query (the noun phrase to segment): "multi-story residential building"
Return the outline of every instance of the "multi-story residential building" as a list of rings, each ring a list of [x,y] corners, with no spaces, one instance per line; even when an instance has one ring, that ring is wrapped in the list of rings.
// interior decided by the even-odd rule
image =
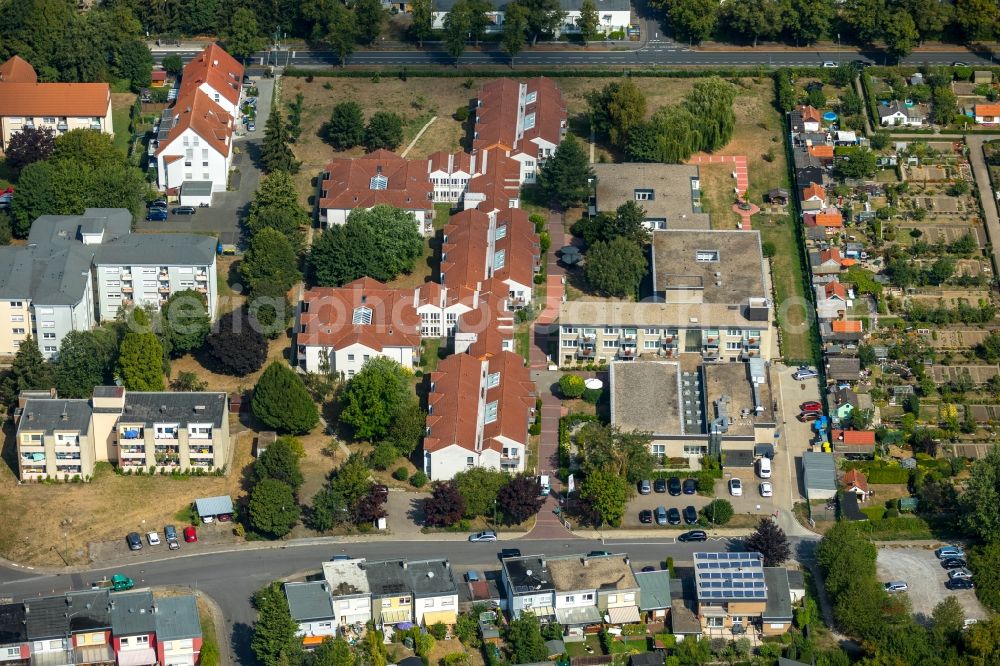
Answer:
[[[366,561],[365,572],[371,594],[372,620],[379,626],[393,626],[404,622],[409,623],[413,621],[413,611],[412,594],[408,577],[408,565],[405,560]]]
[[[165,666],[196,666],[200,661],[200,654],[203,640],[196,598],[192,595],[156,598],[155,609],[156,652],[158,664]]]
[[[605,164],[598,163],[591,165],[595,175],[595,183],[589,211],[591,215],[601,213],[613,216],[617,208],[632,200],[644,209],[646,226],[652,230],[679,229],[710,229],[710,215],[701,211],[700,198],[700,174],[698,165],[652,164],[643,163]]]
[[[430,626],[439,623],[454,625],[457,619],[458,607],[458,592],[449,561],[445,559],[409,560],[404,565],[413,600],[414,622],[418,625]]]
[[[478,291],[484,282],[491,279],[506,285],[509,304],[516,309],[530,305],[533,289],[533,279],[539,265],[541,251],[539,238],[525,212],[518,209],[509,209],[492,216],[478,210],[466,210],[453,216],[443,231],[439,276],[441,284],[447,287],[467,287]]]
[[[632,571],[628,557],[622,553],[600,556],[587,556],[577,555],[547,558],[545,563],[554,588],[554,605],[556,621],[566,628],[599,625],[605,622],[612,624],[621,624],[639,621],[639,586]]]
[[[158,664],[156,622],[156,602],[151,591],[146,589],[127,592],[115,593],[111,607],[112,643],[119,666],[153,666]]]
[[[372,617],[371,594],[365,569],[365,559],[352,559],[323,562],[323,574],[331,600],[336,626],[345,627],[359,623],[364,626]]]
[[[210,315],[215,317],[217,306],[217,282],[214,238],[185,234],[132,235],[131,230],[132,215],[127,209],[105,209],[87,208],[82,215],[41,215],[32,225],[27,245],[0,247],[0,355],[13,355],[28,336],[34,337],[44,357],[56,359],[62,339],[71,331],[90,330],[98,321],[114,319],[122,307],[153,305],[158,308],[169,296],[182,290],[193,289],[205,295]]]
[[[756,552],[738,553],[707,553],[695,552],[694,557],[694,570],[698,607],[697,614],[705,634],[714,637],[736,637],[753,631],[760,637],[785,634],[790,627],[792,618],[791,601],[787,572],[781,567],[764,567],[762,554]]]
[[[26,599],[23,604],[25,619],[25,628],[30,647],[30,663],[51,666],[75,666],[75,655],[73,650],[69,619],[67,615],[67,602],[65,596]]]
[[[673,358],[683,353],[699,353],[706,362],[770,358],[772,350],[772,306],[762,256],[759,232],[753,231],[666,230],[653,232],[652,266],[654,294],[652,298],[638,302],[567,301],[560,306],[560,364],[567,365],[583,361],[633,360],[637,358]]]
[[[474,108],[473,154],[477,155],[490,150],[497,150],[520,163],[520,183],[534,183],[538,172],[548,158],[552,156],[567,130],[567,117],[566,106],[556,83],[551,79],[540,77],[521,82],[506,78],[493,80],[480,89]]]
[[[76,664],[105,664],[114,663],[115,657],[111,642],[111,597],[107,590],[99,591],[76,591],[63,596],[71,637],[71,642]]]
[[[605,35],[615,31],[624,31],[629,28],[631,21],[631,5],[623,0],[602,0],[597,6],[599,17],[598,30]],[[583,6],[582,0],[564,0],[558,5],[565,14],[565,19],[561,25],[556,27],[556,35],[580,33],[579,23]],[[486,13],[488,21],[485,32],[496,33],[502,31],[507,3],[500,0],[491,0],[491,7]],[[443,29],[447,15],[456,4],[456,0],[435,0],[433,4],[433,24],[437,30]]]
[[[507,290],[501,285],[494,288],[492,279],[483,285],[482,291],[478,292],[474,308],[461,314],[457,319],[452,334],[453,352],[457,354],[468,352],[475,356],[482,356],[486,354],[497,354],[502,351],[514,352],[514,312],[510,309],[508,297],[497,293],[504,294]]]
[[[440,151],[430,155],[427,160],[428,177],[432,188],[433,202],[459,203],[465,193],[471,179],[477,174],[476,167],[477,157],[465,152],[458,152],[452,153]]]
[[[501,562],[502,572],[501,580],[503,588],[502,593],[506,596],[508,613],[512,619],[517,619],[525,612],[530,612],[544,622],[555,620],[555,588],[548,570],[546,557],[537,555],[502,558]]]
[[[341,158],[330,161],[323,172],[319,205],[322,218],[327,227],[344,224],[352,211],[357,209],[366,210],[379,205],[387,205],[407,211],[413,216],[420,232],[425,236],[433,233],[433,189],[427,170],[427,162],[423,160],[407,160],[388,150],[378,150],[359,158]]]
[[[0,149],[6,149],[12,136],[27,128],[50,129],[57,136],[76,129],[86,129],[114,135],[113,129],[110,85],[106,83],[38,83],[35,69],[27,62],[15,54],[0,66]]]
[[[718,455],[724,451],[753,451],[757,445],[774,444],[777,425],[768,367],[759,357],[747,363],[701,363],[697,355],[684,355],[679,360],[636,363],[612,362],[610,370],[609,383],[611,422],[623,430],[636,430],[652,433],[651,452],[659,459],[684,456],[694,459],[706,454]]]
[[[210,202],[212,192],[226,191],[233,154],[233,135],[242,97],[243,66],[215,43],[208,46],[185,66],[177,98],[172,106],[164,111],[156,131],[157,135],[150,145],[151,155],[155,155],[158,173],[158,188],[170,195],[179,196],[182,204],[189,205]]]
[[[205,392],[128,392],[122,387],[96,387],[92,399],[60,399],[51,395],[26,397],[17,416],[17,448],[21,480],[55,478],[90,477],[97,461],[111,461],[125,470],[151,469],[166,470],[216,469],[226,466],[229,459],[230,441],[227,398],[225,393]]]
[[[388,357],[411,369],[419,362],[421,318],[416,311],[416,298],[413,290],[391,289],[371,278],[362,278],[340,288],[318,287],[306,292],[297,315],[294,346],[297,366],[308,372],[339,373],[348,378],[357,373],[366,361],[377,356]]]
[[[29,664],[30,650],[26,628],[26,616],[23,604],[8,603],[0,606],[0,662],[7,666],[22,666]]]
[[[454,354],[443,360],[431,377],[424,443],[424,471],[431,480],[448,480],[459,472],[478,467],[494,468],[516,473],[524,470],[529,426],[534,410],[534,385],[522,358],[513,352],[502,351],[475,357],[472,353]]]
[[[307,648],[317,647],[328,637],[336,637],[338,627],[333,608],[328,584],[324,581],[311,581],[307,582],[286,582],[283,587],[292,619],[299,625],[296,634],[302,638],[303,646]]]

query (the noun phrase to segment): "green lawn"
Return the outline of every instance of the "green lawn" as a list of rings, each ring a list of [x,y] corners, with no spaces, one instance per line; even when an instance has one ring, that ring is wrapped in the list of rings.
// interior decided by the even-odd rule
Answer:
[[[760,227],[762,242],[774,243],[776,253],[771,259],[771,270],[775,293],[775,307],[781,331],[781,354],[785,360],[812,361],[814,328],[811,324],[811,306],[804,293],[803,268],[793,222],[789,218],[782,224],[771,223]],[[789,306],[781,306],[791,299]]]
[[[127,153],[131,136],[129,132],[130,112],[130,107],[119,107],[115,106],[112,110],[112,115],[114,135],[114,144],[121,150]]]
[[[514,335],[515,343],[515,351],[528,362],[531,340],[531,326],[530,322],[526,322],[517,325]]]
[[[421,357],[421,369],[426,373],[436,371],[439,361],[439,350],[441,343],[440,339],[432,338],[425,338],[421,344],[422,348]]]

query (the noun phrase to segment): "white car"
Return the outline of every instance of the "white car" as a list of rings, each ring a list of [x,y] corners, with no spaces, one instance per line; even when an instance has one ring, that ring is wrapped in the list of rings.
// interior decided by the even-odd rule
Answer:
[[[151,531],[147,533],[147,541],[150,546],[155,546],[160,544],[161,542],[157,532],[155,531]]]
[[[729,482],[729,490],[732,496],[742,496],[743,492],[742,481],[738,478],[732,478]]]
[[[823,68],[835,68],[839,67],[838,63],[833,61],[825,61],[821,64]]]
[[[891,581],[884,584],[885,591],[890,593],[897,592],[903,592],[908,590],[908,586],[906,582],[902,581]]]
[[[760,495],[763,497],[773,497],[773,488],[771,482],[762,482],[759,487]]]

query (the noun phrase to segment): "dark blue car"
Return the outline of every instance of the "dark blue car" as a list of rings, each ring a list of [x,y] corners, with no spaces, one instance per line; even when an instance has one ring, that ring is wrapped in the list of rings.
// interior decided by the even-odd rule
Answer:
[[[683,483],[683,494],[691,495],[696,494],[697,490],[697,484],[696,480],[691,478],[686,478]]]
[[[150,208],[146,216],[146,220],[151,221],[166,221],[168,217],[168,213],[165,209],[157,208]]]

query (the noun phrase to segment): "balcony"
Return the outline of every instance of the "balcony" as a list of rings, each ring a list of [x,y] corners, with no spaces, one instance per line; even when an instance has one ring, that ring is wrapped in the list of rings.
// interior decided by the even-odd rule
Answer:
[[[131,272],[125,271],[120,274],[120,278],[123,280],[131,281],[132,280],[132,276]]]
[[[44,464],[45,458],[44,454],[35,454],[29,453],[27,454],[20,454],[20,460],[22,465],[29,464],[42,464],[44,470]]]
[[[134,289],[130,286],[122,286],[121,291],[124,293],[133,293]]]
[[[72,474],[82,474],[82,469],[80,465],[57,465],[56,470],[57,473]]]
[[[89,129],[97,131],[101,131],[102,129],[102,124],[99,122],[91,122],[89,126]]]
[[[196,287],[196,291],[203,294],[207,294],[207,290],[208,291],[206,287]]]
[[[154,453],[157,455],[179,455],[179,445],[156,445],[154,448]]]
[[[577,358],[582,359],[590,359],[594,358],[596,354],[596,350],[592,347],[582,347],[577,350],[576,354]]]
[[[126,458],[140,458],[145,459],[146,454],[144,447],[119,447],[119,457]]]
[[[171,288],[162,286],[158,288],[158,292],[161,294],[168,294],[170,293],[170,289]]]
[[[21,468],[21,473],[23,476],[34,475],[46,475],[46,468],[43,466],[26,466]]]
[[[213,466],[212,462],[207,460],[194,460],[194,459],[190,461],[190,466],[194,468],[211,469]]]
[[[191,447],[189,450],[189,456],[192,458],[214,458],[214,447]]]
[[[633,348],[623,348],[619,350],[617,355],[619,359],[624,360],[634,360],[636,357],[636,350]]]
[[[19,448],[23,450],[34,451],[40,451],[44,450],[44,442],[40,440],[36,441],[32,440],[27,442],[23,441],[20,443]]]
[[[202,282],[207,281],[208,277],[207,274],[203,273],[199,273],[194,276],[196,281],[198,281]]]
[[[591,342],[596,341],[596,334],[586,334],[582,332],[578,334],[577,339],[581,341],[587,342]]]
[[[180,465],[179,456],[175,455],[157,454],[155,457],[156,465],[163,467],[177,467]]]
[[[74,454],[66,453],[56,453],[56,460],[69,461],[78,461],[82,458],[79,453]]]
[[[155,433],[155,440],[174,440],[178,439],[178,435],[176,431],[159,431]]]

